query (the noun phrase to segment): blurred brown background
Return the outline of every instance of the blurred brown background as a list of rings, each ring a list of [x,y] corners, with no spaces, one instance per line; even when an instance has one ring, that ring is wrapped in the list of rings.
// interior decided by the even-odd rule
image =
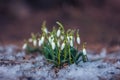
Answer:
[[[55,21],[59,21],[63,23],[66,29],[69,28],[75,29],[79,28],[80,30],[81,39],[84,43],[85,40],[88,44],[88,47],[92,49],[95,48],[103,47],[108,46],[106,47],[117,46],[115,45],[120,46],[120,0],[0,0],[0,44],[18,44],[22,45],[24,39],[26,38],[26,39],[30,37],[30,33],[33,32],[38,33],[36,32],[40,32],[41,28],[40,26],[45,19],[47,22],[47,26],[51,29],[52,26],[56,25]]]

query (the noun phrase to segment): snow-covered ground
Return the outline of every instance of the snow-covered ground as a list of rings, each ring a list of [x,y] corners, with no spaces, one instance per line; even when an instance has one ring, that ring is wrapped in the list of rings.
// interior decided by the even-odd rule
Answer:
[[[42,55],[36,53],[36,55],[27,54],[23,51],[18,49],[18,47],[11,45],[7,46],[3,46],[5,47],[0,46],[0,80],[120,80],[120,52],[112,53],[108,55],[106,51],[106,49],[103,49],[100,54],[93,54],[93,52],[89,50],[87,50],[88,54],[89,61],[85,63],[81,62],[78,65],[74,64],[65,67],[61,69],[56,73],[56,69],[51,66],[53,66],[52,64],[48,64],[45,59]]]

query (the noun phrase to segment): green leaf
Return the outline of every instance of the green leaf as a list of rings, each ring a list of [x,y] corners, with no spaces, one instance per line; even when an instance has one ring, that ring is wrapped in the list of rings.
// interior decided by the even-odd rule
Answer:
[[[61,63],[69,62],[68,61],[68,60],[62,60]]]
[[[46,59],[49,61],[55,64],[56,66],[58,64],[57,61],[49,59]]]
[[[75,59],[77,62],[80,57],[81,55],[82,57],[82,52],[78,52],[75,57]]]
[[[36,52],[40,52],[39,48],[35,48],[31,47],[28,45],[26,49],[26,51],[32,53]]]
[[[74,55],[72,56],[76,56],[77,52],[78,52],[74,47],[70,47],[70,52]]]
[[[43,51],[45,55],[46,58],[50,57],[49,56],[50,51],[47,47],[43,47]]]

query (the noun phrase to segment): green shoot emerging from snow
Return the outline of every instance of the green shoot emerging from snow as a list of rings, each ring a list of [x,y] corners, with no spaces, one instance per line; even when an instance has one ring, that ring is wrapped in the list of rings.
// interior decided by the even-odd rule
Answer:
[[[63,25],[59,22],[55,22],[58,24],[59,28],[57,30],[54,26],[53,29],[51,32],[47,30],[46,26],[46,22],[43,22],[42,29],[41,27],[42,33],[43,34],[31,34],[32,37],[26,41],[24,45],[23,44],[23,49],[26,50],[26,51],[31,53],[38,52],[42,53],[48,61],[54,63],[55,66],[63,66],[65,64],[69,64],[76,63],[76,64],[81,61],[86,62],[87,60],[87,53],[85,48],[85,44],[83,44],[83,50],[79,51],[78,50],[78,49],[80,45],[80,41],[79,30],[77,30],[77,32],[74,30],[69,29],[66,31],[65,32]],[[75,48],[75,44],[77,45]]]

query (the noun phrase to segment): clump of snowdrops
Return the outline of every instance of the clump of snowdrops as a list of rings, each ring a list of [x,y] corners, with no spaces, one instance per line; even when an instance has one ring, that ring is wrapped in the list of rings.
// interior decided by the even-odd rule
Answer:
[[[81,41],[80,42],[79,30],[73,30],[69,29],[66,31],[63,26],[60,22],[56,22],[59,27],[57,30],[54,26],[53,29],[50,33],[46,27],[46,22],[43,22],[41,30],[43,32],[40,34],[33,34],[32,32],[31,37],[32,38],[30,38],[26,41],[25,42],[23,46],[23,49],[28,52],[32,53],[37,52],[39,52],[43,54],[47,60],[49,62],[53,63],[55,67],[56,66],[59,67],[64,65],[65,64],[71,64],[75,63],[77,64],[81,61],[86,62],[88,60],[87,57],[87,53],[85,48],[85,44],[84,42],[82,50],[78,50],[78,49],[80,45]]]

